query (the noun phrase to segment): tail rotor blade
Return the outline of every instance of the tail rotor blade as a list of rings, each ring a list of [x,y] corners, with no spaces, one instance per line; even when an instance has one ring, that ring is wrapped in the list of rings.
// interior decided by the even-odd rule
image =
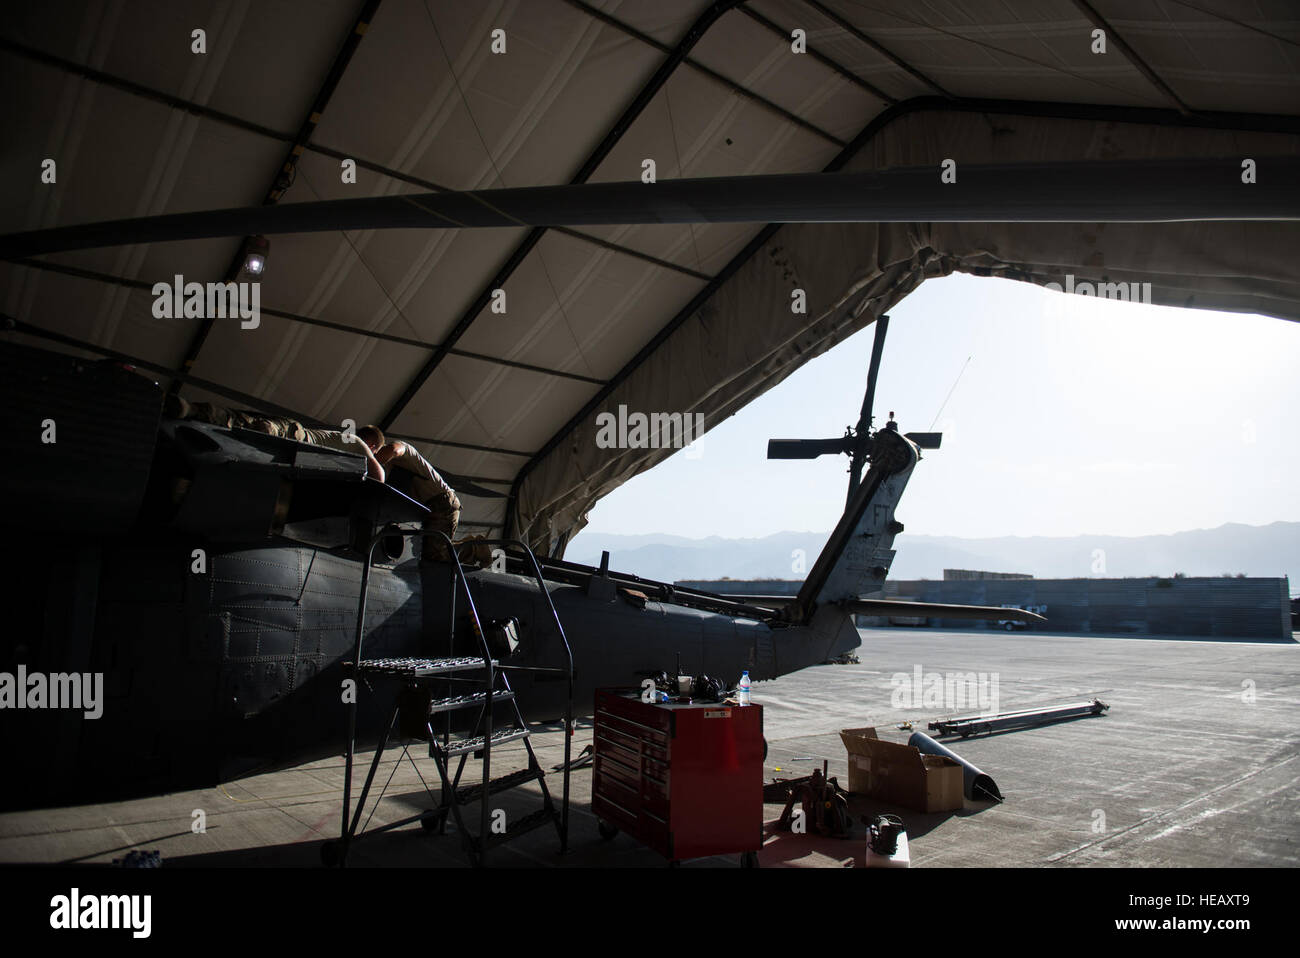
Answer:
[[[767,459],[814,459],[823,455],[847,452],[845,437],[831,439],[769,439],[767,454]]]
[[[911,432],[905,434],[905,437],[923,449],[936,449],[940,448],[943,432]]]

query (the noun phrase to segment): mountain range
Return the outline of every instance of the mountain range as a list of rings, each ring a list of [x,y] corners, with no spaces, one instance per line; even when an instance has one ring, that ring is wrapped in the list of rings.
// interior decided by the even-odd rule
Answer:
[[[1237,575],[1292,578],[1292,593],[1300,592],[1300,522],[1276,522],[1262,527],[1231,523],[1216,528],[1146,536],[1005,537],[980,539],[902,534],[895,539],[896,557],[889,576],[893,579],[941,579],[945,568],[1031,574],[1037,578],[1114,577]],[[700,539],[662,534],[630,535],[582,532],[572,541],[564,557],[568,560],[598,565],[602,549],[611,552],[611,569],[657,580],[803,578],[828,538],[830,532],[783,532],[756,539],[731,539],[716,536]]]

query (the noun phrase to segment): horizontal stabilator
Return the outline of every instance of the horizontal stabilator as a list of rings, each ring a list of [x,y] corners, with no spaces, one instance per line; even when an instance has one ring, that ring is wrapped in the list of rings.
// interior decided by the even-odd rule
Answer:
[[[162,215],[11,234],[0,237],[0,258],[7,259],[72,250],[193,239],[365,229],[444,229],[677,223],[1134,222],[1300,220],[1300,157],[1258,157],[975,165],[945,164],[861,173],[815,173],[628,182],[395,195]]]

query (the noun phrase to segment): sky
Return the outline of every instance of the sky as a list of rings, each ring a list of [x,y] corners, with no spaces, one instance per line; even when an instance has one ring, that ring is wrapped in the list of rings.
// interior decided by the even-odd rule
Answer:
[[[909,533],[966,537],[1164,534],[1233,522],[1254,525],[1300,520],[1300,324],[1254,315],[1106,301],[1047,290],[1032,284],[959,274],[927,281],[892,310],[875,401],[876,426],[894,409],[901,431],[943,430],[942,448],[927,452],[914,471],[897,513]],[[857,421],[875,327],[870,326],[803,367],[731,418],[711,427],[690,456],[680,452],[621,486],[591,509],[587,532],[756,538],[782,531],[829,531],[844,508],[848,459],[840,454],[809,461],[767,461],[767,438],[830,438]]]

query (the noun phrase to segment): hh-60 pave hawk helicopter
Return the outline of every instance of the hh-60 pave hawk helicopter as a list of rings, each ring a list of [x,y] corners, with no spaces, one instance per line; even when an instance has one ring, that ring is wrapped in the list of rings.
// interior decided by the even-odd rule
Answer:
[[[522,543],[504,543],[482,567],[421,558],[417,530],[425,509],[389,485],[369,479],[362,456],[245,430],[161,417],[162,393],[154,383],[111,362],[95,363],[17,345],[0,346],[5,385],[4,430],[10,438],[49,418],[57,423],[57,443],[27,447],[19,460],[29,465],[4,479],[14,511],[3,575],[10,619],[4,669],[12,674],[104,673],[103,716],[85,721],[80,712],[19,710],[5,714],[6,752],[19,770],[5,796],[9,804],[205,784],[335,753],[344,737],[340,687],[355,649],[359,600],[365,587],[363,654],[368,660],[473,655],[478,649],[473,613],[502,665],[559,670],[519,673],[511,682],[526,719],[547,721],[566,714],[570,651],[576,714],[589,714],[596,687],[631,684],[680,660],[693,673],[734,681],[745,668],[759,681],[821,663],[860,645],[853,615],[918,611],[918,604],[867,598],[883,588],[900,525],[893,513],[922,448],[938,446],[938,434],[900,434],[893,423],[871,433],[870,405],[886,320],[880,320],[862,420],[844,438],[771,441],[769,458],[803,458],[844,451],[852,459],[848,506],[797,596],[730,598],[550,558],[536,560]],[[923,611],[947,617],[1006,618],[1001,608],[934,606]],[[362,707],[358,727],[370,738],[380,718]],[[468,586],[474,612],[456,587]]]
[[[762,681],[817,664],[860,645],[853,615],[897,612],[1006,620],[1010,610],[894,603],[878,598],[892,558],[896,506],[923,448],[938,446],[938,436],[871,428],[871,406],[886,324],[879,319],[864,404],[857,426],[836,440],[773,440],[768,456],[801,459],[838,451],[851,456],[848,505],[797,596],[776,600],[708,594],[551,558],[537,558],[521,543],[500,543],[505,561],[465,568],[451,551],[436,560],[417,545],[424,508],[392,487],[367,478],[363,457],[257,433],[162,417],[162,390],[120,363],[160,372],[219,393],[233,391],[7,317],[6,328],[114,359],[100,364],[12,343],[0,348],[4,397],[0,417],[7,455],[4,569],[7,624],[0,665],[9,675],[103,673],[103,716],[91,720],[77,710],[17,709],[3,714],[9,807],[202,785],[326,755],[384,736],[395,717],[376,696],[343,703],[339,690],[367,672],[427,679],[449,658],[510,670],[509,698],[522,721],[590,713],[596,687],[629,684],[680,659],[687,671],[734,681],[743,668]],[[1293,185],[1226,195],[1203,190],[1197,176],[1221,174],[1218,162],[971,168],[961,204],[936,199],[928,169],[663,182],[652,191],[627,183],[387,197],[153,217],[0,237],[0,259],[161,240],[365,228],[474,227],[654,222],[823,222],[1069,220],[1295,217],[1298,203]],[[45,420],[57,422],[58,442],[39,441]],[[486,754],[497,740],[490,731],[478,743]]]

